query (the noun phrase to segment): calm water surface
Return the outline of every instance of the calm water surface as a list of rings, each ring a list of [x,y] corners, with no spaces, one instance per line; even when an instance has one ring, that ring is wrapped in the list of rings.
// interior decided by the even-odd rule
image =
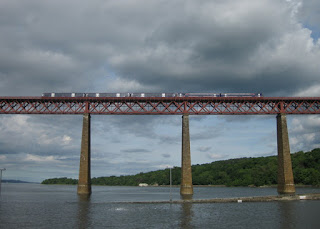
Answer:
[[[0,200],[0,228],[284,228],[320,228],[320,201],[298,201],[251,203],[216,203],[194,204],[187,203],[183,204],[151,204],[147,203],[135,204],[129,202],[140,201],[168,200],[170,196],[170,189],[166,187],[119,187],[93,186],[93,193],[89,199],[80,198],[76,193],[76,186],[28,184],[2,184],[2,190]],[[276,195],[276,188],[253,188],[195,187],[193,199],[217,198]],[[312,188],[297,188],[297,193],[320,193],[320,189]],[[180,199],[179,188],[172,188],[172,199]]]

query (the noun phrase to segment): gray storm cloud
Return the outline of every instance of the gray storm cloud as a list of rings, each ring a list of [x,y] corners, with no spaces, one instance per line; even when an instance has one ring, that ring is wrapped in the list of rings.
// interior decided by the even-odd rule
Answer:
[[[236,1],[181,1],[152,1],[148,0],[126,1],[90,1],[90,4],[83,1],[11,1],[5,0],[1,3],[0,22],[0,76],[2,82],[0,86],[2,95],[37,95],[44,91],[85,91],[108,90],[180,91],[244,91],[261,92],[270,95],[289,95],[298,90],[310,87],[315,82],[319,85],[319,76],[318,60],[320,56],[319,42],[311,38],[311,29],[317,26],[317,13],[310,13],[313,7],[319,4],[315,1],[281,1],[271,0],[254,1],[248,0]],[[309,23],[309,29],[303,27],[302,22]],[[8,88],[16,88],[15,92]]]

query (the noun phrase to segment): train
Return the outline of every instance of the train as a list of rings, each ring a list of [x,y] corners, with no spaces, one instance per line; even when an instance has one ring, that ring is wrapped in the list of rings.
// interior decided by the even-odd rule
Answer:
[[[51,93],[44,93],[43,92],[42,97],[263,97],[262,93],[57,93],[53,92]]]

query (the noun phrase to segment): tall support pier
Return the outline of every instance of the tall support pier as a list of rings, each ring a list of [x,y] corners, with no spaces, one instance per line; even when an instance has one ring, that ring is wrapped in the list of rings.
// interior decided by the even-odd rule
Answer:
[[[287,126],[286,114],[282,113],[281,113],[277,115],[277,133],[278,155],[278,193],[281,194],[295,194],[295,190],[291,159],[290,150],[289,140]]]
[[[91,118],[89,113],[85,113],[84,115],[83,113],[83,127],[82,132],[81,151],[80,160],[79,175],[79,179],[77,191],[78,194],[85,194],[90,195],[91,193],[91,172],[90,151],[90,137],[91,133],[90,126],[90,118]]]
[[[192,175],[191,164],[190,143],[189,124],[189,115],[185,113],[182,117],[182,151],[181,172],[181,181],[180,194],[184,196],[190,195],[194,195],[193,194]]]

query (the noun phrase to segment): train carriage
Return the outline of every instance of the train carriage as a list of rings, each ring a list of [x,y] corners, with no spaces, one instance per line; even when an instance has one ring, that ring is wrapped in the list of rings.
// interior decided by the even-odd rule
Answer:
[[[262,93],[57,93],[53,92],[51,93],[43,93],[42,96],[45,97],[262,97]]]

